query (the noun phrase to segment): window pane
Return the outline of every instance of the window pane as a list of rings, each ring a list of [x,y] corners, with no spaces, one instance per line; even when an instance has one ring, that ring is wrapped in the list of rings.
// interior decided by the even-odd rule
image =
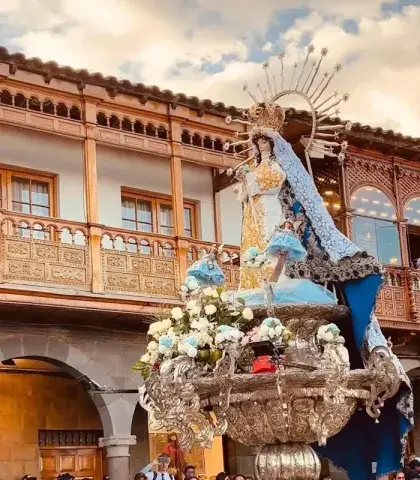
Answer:
[[[373,218],[369,218],[356,216],[353,221],[353,237],[354,241],[358,247],[374,257],[378,258],[377,243],[376,236],[375,221]]]
[[[172,235],[174,234],[173,223],[173,213],[172,206],[168,205],[161,205],[160,208],[160,217],[161,233],[165,235]]]
[[[123,219],[122,222],[122,227],[126,229],[135,230],[136,230],[136,222],[134,221],[127,220]]]
[[[397,226],[391,222],[377,219],[357,216],[353,221],[354,241],[360,248],[376,258],[382,263],[390,265],[401,265],[401,257],[399,240]]]
[[[396,266],[401,265],[400,247],[397,226],[391,222],[376,219],[375,221],[377,242],[378,244],[378,257],[379,261],[385,264],[396,265]]]
[[[138,223],[138,230],[141,231],[148,232],[152,232],[152,224],[150,223]]]
[[[32,197],[31,202],[33,204],[42,206],[47,207],[49,206],[49,199],[48,184],[44,182],[32,181],[31,184]]]
[[[16,202],[12,202],[12,210],[16,212],[25,213],[30,213],[30,206],[31,205],[22,203]]]
[[[12,201],[24,203],[30,203],[30,180],[14,177],[12,179]]]
[[[49,216],[49,208],[47,207],[42,207],[34,205],[32,205],[32,209],[31,213],[35,215],[45,216]]]
[[[192,237],[192,215],[191,208],[187,207],[184,207],[184,223],[185,235],[189,237]]]
[[[134,222],[136,218],[135,215],[135,200],[126,197],[122,197],[122,218],[125,219],[130,220],[134,220]]]
[[[411,225],[415,225],[419,226],[420,224],[420,197],[416,197],[414,198],[408,202],[404,209],[404,215],[408,220],[408,224]]]
[[[150,201],[144,200],[138,200],[137,203],[137,213],[138,217],[137,217],[139,222],[144,223],[152,224],[152,204]]]
[[[396,217],[394,208],[391,202],[385,194],[376,188],[367,186],[361,188],[352,196],[351,203],[351,207],[355,209],[357,214],[385,220],[394,220]]]

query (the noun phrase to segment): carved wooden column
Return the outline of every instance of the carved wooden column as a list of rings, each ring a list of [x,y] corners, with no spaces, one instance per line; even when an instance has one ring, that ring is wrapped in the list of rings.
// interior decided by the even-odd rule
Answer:
[[[103,293],[102,266],[101,246],[102,232],[102,228],[99,224],[98,190],[97,171],[96,141],[95,137],[96,125],[96,105],[85,100],[85,124],[86,134],[84,142],[84,172],[85,188],[86,210],[86,219],[89,229],[89,240],[92,274],[92,280],[91,287],[93,293]]]
[[[348,238],[352,239],[352,220],[354,209],[351,208],[351,204],[349,192],[348,187],[348,183],[347,179],[348,171],[349,166],[347,156],[344,161],[339,165],[339,182],[341,197],[341,211],[338,217],[342,220],[343,232]]]
[[[180,269],[180,276],[183,280],[187,267],[187,254],[189,243],[185,238],[184,213],[184,203],[183,194],[181,148],[182,150],[181,139],[182,132],[180,123],[174,122],[169,113],[170,138],[171,146],[171,185],[172,201],[174,216],[174,231],[177,238],[177,250]],[[173,107],[169,106],[169,111]]]
[[[213,213],[214,217],[215,239],[216,243],[220,244],[223,243],[222,227],[221,204],[221,198],[220,200],[221,193],[220,191],[216,191],[214,183],[215,176],[218,170],[214,169],[213,170]]]
[[[407,231],[407,220],[405,219],[401,199],[400,185],[399,184],[402,177],[402,172],[400,166],[395,163],[395,159],[393,159],[393,188],[396,201],[396,208],[397,224],[401,255],[401,263],[404,270],[404,279],[406,311],[410,313],[410,319],[415,321],[419,318],[419,313],[416,304],[416,294],[415,294],[413,278],[410,272],[410,266],[408,250]]]
[[[404,216],[403,209],[401,205],[401,197],[399,185],[399,181],[402,177],[402,173],[399,165],[395,165],[395,160],[393,160],[393,185],[394,193],[396,201],[396,210],[399,239],[400,245],[402,267],[410,267],[408,251],[407,234],[407,222]]]

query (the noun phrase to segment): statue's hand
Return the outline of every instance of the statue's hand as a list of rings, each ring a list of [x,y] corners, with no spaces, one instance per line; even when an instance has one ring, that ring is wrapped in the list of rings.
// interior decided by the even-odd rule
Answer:
[[[236,187],[235,188],[235,192],[237,196],[237,199],[243,203],[246,203],[244,202],[248,201],[248,194],[244,184],[241,184]]]

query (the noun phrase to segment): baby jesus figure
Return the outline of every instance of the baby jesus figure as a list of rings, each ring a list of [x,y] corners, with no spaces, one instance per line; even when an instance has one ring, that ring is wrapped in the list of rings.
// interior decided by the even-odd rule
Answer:
[[[293,223],[290,221],[286,220],[283,224],[277,227],[270,238],[265,251],[268,259],[278,259],[276,266],[269,280],[272,284],[277,282],[285,267],[287,261],[299,261],[305,259],[307,253],[297,237]]]

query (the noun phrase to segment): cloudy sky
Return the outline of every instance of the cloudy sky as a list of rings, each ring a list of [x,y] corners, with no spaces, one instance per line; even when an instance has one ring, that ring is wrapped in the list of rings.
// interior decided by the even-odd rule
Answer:
[[[329,50],[325,71],[340,60],[344,66],[335,83],[338,90],[351,92],[350,100],[341,108],[340,117],[400,131],[406,134],[420,137],[420,0],[81,0],[0,0],[0,43],[10,50],[72,66],[145,83],[242,107],[249,106],[250,100],[241,88],[245,80],[250,86],[262,77],[261,62],[270,58],[273,75],[279,68],[278,53],[286,51],[286,66],[302,59],[305,46],[312,42],[318,50],[326,46]]]

